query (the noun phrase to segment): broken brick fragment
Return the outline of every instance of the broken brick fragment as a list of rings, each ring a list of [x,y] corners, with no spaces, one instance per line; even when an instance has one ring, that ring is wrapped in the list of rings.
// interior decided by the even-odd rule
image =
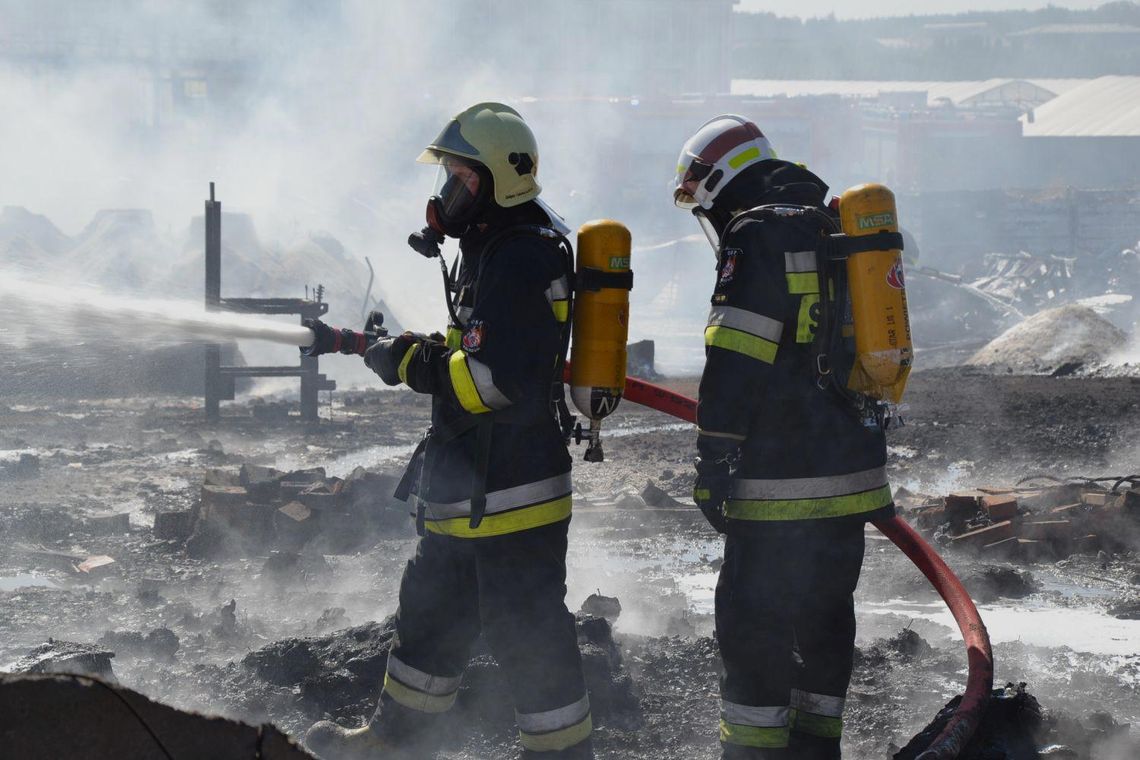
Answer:
[[[1012,521],[1006,520],[998,523],[966,532],[952,538],[951,545],[958,547],[980,548],[988,544],[995,543],[1014,536],[1014,529]]]
[[[1068,520],[1037,520],[1035,521],[1026,521],[1022,523],[1018,532],[1020,537],[1034,540],[1057,541],[1069,540],[1072,536],[1072,523]]]
[[[1015,496],[1009,495],[994,495],[986,494],[981,497],[982,507],[989,516],[991,520],[997,522],[1014,518],[1018,513],[1018,502]]]

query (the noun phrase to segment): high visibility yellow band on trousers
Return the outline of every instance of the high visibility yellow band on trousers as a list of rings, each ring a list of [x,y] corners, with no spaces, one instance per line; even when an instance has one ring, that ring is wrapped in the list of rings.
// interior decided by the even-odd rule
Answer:
[[[427,713],[441,713],[451,708],[456,699],[461,681],[460,676],[440,676],[427,673],[404,663],[390,653],[383,684],[383,692],[387,694],[396,702],[410,709]]]
[[[836,739],[841,738],[843,726],[842,716],[846,700],[842,697],[807,692],[799,689],[793,689],[791,695],[791,726],[793,731],[820,737]]]
[[[516,711],[516,721],[519,727],[520,741],[524,748],[534,752],[546,752],[563,750],[578,744],[587,739],[592,731],[592,721],[588,696],[584,696],[570,705],[539,713],[520,713]]]

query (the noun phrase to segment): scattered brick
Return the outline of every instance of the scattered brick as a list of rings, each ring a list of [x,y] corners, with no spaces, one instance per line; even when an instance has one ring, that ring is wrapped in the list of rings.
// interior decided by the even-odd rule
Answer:
[[[1045,520],[1043,521],[1027,521],[1022,523],[1018,532],[1021,538],[1037,540],[1054,541],[1069,540],[1072,536],[1072,523],[1068,520]]]
[[[982,493],[978,491],[956,492],[946,496],[944,503],[946,516],[953,526],[961,529],[967,521],[975,517],[981,506]]]
[[[1095,554],[1100,550],[1101,544],[1099,536],[1095,534],[1088,534],[1075,539],[1072,544],[1072,552],[1082,554]]]
[[[154,531],[155,537],[164,540],[173,540],[184,541],[192,534],[195,516],[192,510],[155,513]]]
[[[986,544],[981,548],[981,553],[991,557],[1010,558],[1016,554],[1018,550],[1018,540],[1015,536],[992,543]]]
[[[128,513],[124,512],[110,515],[91,517],[86,520],[86,526],[93,535],[113,535],[129,533],[130,529],[129,517]]]
[[[101,577],[110,572],[115,564],[115,560],[111,557],[106,555],[98,555],[89,557],[82,562],[75,566],[76,571],[94,577]]]
[[[206,485],[201,486],[201,500],[203,516],[209,517],[214,509],[239,506],[245,503],[248,497],[248,490],[242,486]]]
[[[1054,556],[1051,546],[1045,542],[1030,539],[1018,538],[1018,554],[1023,561],[1030,562],[1036,562],[1045,559],[1050,559]]]
[[[995,522],[1014,518],[1018,513],[1018,502],[1015,496],[1007,495],[991,495],[987,494],[981,498],[982,506],[989,516]]]
[[[955,546],[961,546],[980,547],[1014,537],[1014,529],[1012,521],[1007,520],[992,525],[966,532],[953,538],[951,543]]]
[[[1095,506],[1105,506],[1109,499],[1110,494],[1106,492],[1084,492],[1081,497],[1081,501],[1085,504]]]

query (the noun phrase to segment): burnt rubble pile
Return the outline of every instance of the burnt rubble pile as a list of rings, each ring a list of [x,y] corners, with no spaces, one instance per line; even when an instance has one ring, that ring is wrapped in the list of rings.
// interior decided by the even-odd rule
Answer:
[[[214,757],[277,760],[304,760],[312,758],[272,725],[251,726],[231,720],[178,710],[151,700],[133,690],[81,675],[0,675],[0,712],[9,717],[4,726],[4,756],[29,760],[69,757],[111,758]]]
[[[375,622],[340,630],[325,636],[283,639],[250,653],[241,661],[245,669],[266,684],[296,689],[299,707],[310,721],[327,717],[352,725],[374,711],[384,677],[389,649],[395,632],[394,616],[380,623]],[[579,614],[576,620],[581,654],[595,724],[629,730],[637,727],[641,720],[639,701],[608,622],[603,618]],[[481,640],[466,670],[455,707],[441,730],[448,732],[444,743],[459,746],[471,735],[500,738],[513,736],[515,721],[508,681]]]
[[[407,506],[391,497],[398,480],[393,476],[357,468],[347,478],[327,477],[323,468],[283,472],[270,467],[246,464],[237,471],[211,470],[207,473],[198,501],[191,509],[156,513],[154,531],[157,538],[183,542],[189,556],[212,559],[236,556],[262,556],[274,549],[290,554],[304,550],[322,553],[343,553],[358,550],[383,535],[404,535],[410,531]]]
[[[15,673],[42,674],[81,674],[100,678],[113,683],[117,680],[110,664],[115,655],[113,651],[101,646],[52,639],[28,651],[26,655],[12,664],[11,671]]]
[[[1106,489],[1091,481],[1030,488],[982,488],[952,493],[940,498],[918,495],[900,488],[895,502],[909,521],[940,545],[977,553],[986,558],[1027,562],[1060,560],[1075,554],[1096,554],[1101,551],[1110,553],[1137,550],[1140,546],[1140,487]]]
[[[1136,757],[1140,744],[1129,737],[1129,724],[1121,724],[1105,713],[1093,713],[1083,722],[1063,714],[1054,714],[1044,709],[1026,689],[1026,683],[1010,684],[992,691],[989,704],[973,737],[958,756],[958,760],[1036,760],[1042,757],[1073,758],[1115,758]],[[893,760],[914,760],[922,754],[947,723],[961,701],[961,697],[956,697],[943,708],[929,725],[893,756]]]

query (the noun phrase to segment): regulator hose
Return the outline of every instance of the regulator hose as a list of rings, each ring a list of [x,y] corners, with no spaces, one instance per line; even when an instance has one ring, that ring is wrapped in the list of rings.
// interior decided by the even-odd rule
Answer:
[[[954,760],[965,747],[976,730],[990,697],[993,680],[993,656],[988,634],[976,606],[959,580],[940,556],[907,522],[897,515],[890,518],[873,521],[874,526],[894,543],[915,565],[931,583],[947,605],[959,627],[967,648],[968,674],[965,692],[958,706],[941,731],[917,760]],[[640,379],[631,377],[626,380],[623,398],[695,424],[697,405],[696,400]]]

